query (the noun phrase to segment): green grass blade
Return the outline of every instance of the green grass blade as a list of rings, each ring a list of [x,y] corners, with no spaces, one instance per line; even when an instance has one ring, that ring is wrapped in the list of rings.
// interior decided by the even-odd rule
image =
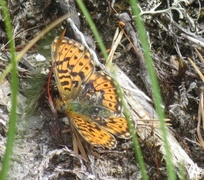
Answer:
[[[12,91],[11,98],[11,103],[12,103],[10,115],[9,120],[9,126],[7,136],[7,141],[6,150],[4,156],[1,173],[0,174],[0,179],[2,180],[6,180],[9,167],[10,160],[12,155],[14,140],[15,136],[15,132],[16,118],[17,117],[16,113],[17,103],[18,85],[17,66],[17,64],[15,58],[15,46],[12,31],[11,21],[10,18],[9,13],[4,0],[1,0],[1,2],[2,10],[5,22],[7,34],[9,42],[9,46],[11,55],[11,66],[12,64],[11,73],[11,93]]]
[[[165,117],[164,112],[161,106],[162,103],[160,90],[158,84],[157,77],[156,79],[155,71],[153,66],[153,62],[150,54],[150,50],[148,42],[145,28],[143,23],[140,17],[140,11],[138,6],[136,5],[138,4],[137,0],[130,0],[130,2],[134,16],[135,16],[135,23],[137,27],[139,36],[144,53],[145,61],[146,59],[147,68],[152,84],[152,89],[155,106],[160,122],[161,131],[165,149],[166,150],[166,154],[165,158],[167,169],[168,174],[168,178],[172,180],[176,179],[170,151],[170,147],[168,142],[167,139],[167,132],[165,123],[164,119]]]

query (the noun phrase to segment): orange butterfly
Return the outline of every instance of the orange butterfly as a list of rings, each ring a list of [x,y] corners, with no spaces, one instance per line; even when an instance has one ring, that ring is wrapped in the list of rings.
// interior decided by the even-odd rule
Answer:
[[[121,101],[118,94],[114,79],[102,71],[96,71],[95,68],[94,62],[88,50],[81,44],[71,39],[62,36],[56,38],[52,44],[53,69],[60,97],[56,102],[58,108],[68,116],[71,125],[90,145],[111,149],[116,147],[117,142],[114,136],[124,139],[130,138],[130,134],[128,130],[128,124],[125,118],[121,116]]]

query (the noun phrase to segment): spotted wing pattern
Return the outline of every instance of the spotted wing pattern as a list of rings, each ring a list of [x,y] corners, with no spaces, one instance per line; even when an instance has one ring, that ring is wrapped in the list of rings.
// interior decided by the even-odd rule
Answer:
[[[52,50],[53,62],[54,72],[58,88],[62,99],[65,99],[74,98],[80,90],[81,86],[86,83],[86,82],[94,72],[94,62],[91,57],[90,53],[88,52],[86,48],[79,43],[73,40],[69,39],[65,37],[62,39],[56,37],[52,45]],[[59,40],[61,40],[60,44]]]
[[[68,113],[68,116],[71,117],[73,125],[78,131],[84,139],[92,145],[94,146],[103,147],[110,149],[112,149],[116,147],[117,142],[114,136],[107,131],[96,123],[89,117],[78,114],[74,112]]]
[[[83,95],[81,96],[88,96],[89,101],[92,102],[96,102],[99,104],[101,104],[108,109],[113,112],[119,114],[121,113],[121,101],[118,95],[118,93],[114,83],[114,80],[109,76],[103,72],[102,71],[98,71],[91,76],[85,85],[83,90],[81,94]]]

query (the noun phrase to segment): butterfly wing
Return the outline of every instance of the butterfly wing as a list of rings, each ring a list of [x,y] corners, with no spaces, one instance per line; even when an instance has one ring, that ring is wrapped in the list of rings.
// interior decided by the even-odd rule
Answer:
[[[95,72],[89,79],[85,85],[79,98],[83,99],[85,97],[87,98],[89,102],[94,103],[97,107],[97,105],[102,106],[106,108],[110,111],[114,113],[119,114],[121,113],[121,100],[119,96],[118,95],[117,89],[116,89],[113,78],[112,78],[103,72],[101,71],[97,71],[99,72]]]
[[[69,99],[71,98],[75,99],[79,92],[80,92],[81,88],[87,81],[93,73],[94,71],[94,62],[89,52],[88,51],[84,46],[77,42],[68,38],[64,37],[57,37],[52,44],[52,61],[54,72],[55,78],[57,83],[58,89],[63,100]]]
[[[131,137],[129,132],[127,120],[123,117],[117,117],[122,115],[121,114],[122,108],[121,101],[116,88],[115,81],[108,75],[103,72],[99,71],[94,73],[87,82],[83,89],[81,94],[78,99],[82,99],[86,97],[86,102],[90,103],[86,105],[86,109],[89,109],[88,113],[89,112],[93,112],[89,114],[96,123],[101,126],[106,130],[116,136],[123,139],[127,139]]]
[[[112,116],[107,118],[102,118],[100,117],[95,119],[95,122],[101,126],[107,131],[118,137],[122,139],[129,139],[131,136],[129,132],[128,124],[126,119],[123,117],[116,117]]]
[[[117,142],[114,136],[109,133],[104,129],[101,127],[91,119],[89,117],[79,114],[78,114],[75,112],[70,112],[66,115],[70,118],[70,120],[73,125],[77,130],[82,137],[90,144],[94,146],[96,146],[111,149],[115,148],[117,144]]]

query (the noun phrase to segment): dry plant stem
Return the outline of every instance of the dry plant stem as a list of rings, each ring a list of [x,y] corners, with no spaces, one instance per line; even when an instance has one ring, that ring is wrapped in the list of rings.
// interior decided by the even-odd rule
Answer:
[[[198,111],[198,118],[197,131],[198,141],[201,147],[204,149],[204,141],[202,137],[201,133],[200,129],[201,131],[201,123],[203,123],[203,125],[202,129],[204,130],[204,87],[201,87],[200,90],[201,90],[200,95],[200,101]]]
[[[188,37],[195,37],[193,38],[198,39],[200,38],[196,35],[194,34],[196,33],[193,33],[185,29],[179,25],[179,24],[172,20],[173,19],[166,14],[165,15],[164,13],[163,18],[169,22],[167,23],[169,23],[182,32],[184,32],[180,34],[182,35],[183,34],[190,36]]]
[[[82,139],[77,131],[73,126],[73,124],[72,126],[70,121],[71,132],[72,131],[73,147],[74,153],[79,154],[81,154],[81,158],[82,157],[84,161],[88,162],[88,154],[85,152],[89,152],[85,150],[83,145],[82,144]]]
[[[114,36],[113,41],[111,48],[111,50],[106,61],[106,67],[108,67],[112,65],[112,62],[114,54],[118,46],[118,45],[120,42],[122,38],[124,32],[123,30],[119,32],[119,28],[117,28]]]
[[[201,90],[200,95],[200,100],[198,110],[198,118],[197,131],[198,141],[201,147],[204,149],[204,143],[201,133],[200,128],[201,130],[201,123],[203,123],[203,127],[202,127],[204,131],[204,101],[203,103],[204,99],[204,87],[201,87],[200,90]],[[202,73],[194,62],[189,58],[188,59],[193,67],[194,67],[195,70],[200,77],[203,82],[204,82],[204,77]],[[195,47],[196,52],[198,55],[202,63],[204,63],[204,61],[201,55]]]
[[[202,40],[200,36],[199,38],[197,37],[193,37],[183,33],[181,33],[181,36],[189,40],[195,44],[197,44],[199,46],[204,47],[204,41],[203,38]]]
[[[202,56],[199,51],[195,48],[195,50],[203,66],[204,66],[204,60]]]
[[[195,70],[198,74],[203,82],[204,82],[204,77],[202,73],[193,61],[189,58],[187,58],[191,64],[194,68]]]

